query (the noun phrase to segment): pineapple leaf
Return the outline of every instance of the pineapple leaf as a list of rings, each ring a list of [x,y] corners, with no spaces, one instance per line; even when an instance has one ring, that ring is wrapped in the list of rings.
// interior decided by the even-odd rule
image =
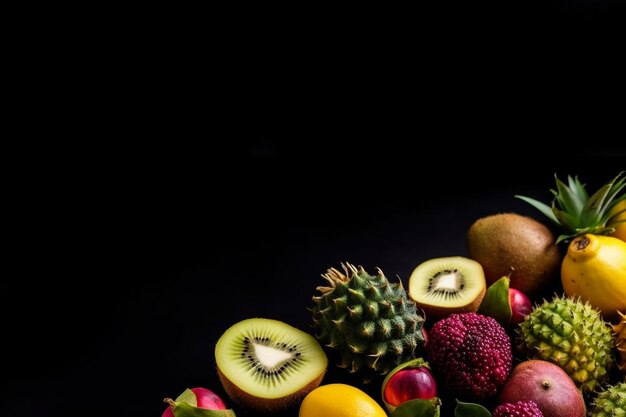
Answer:
[[[575,234],[569,234],[571,235],[561,234],[563,235],[559,235],[556,241],[557,246],[560,242],[571,238],[577,235]]]
[[[578,200],[576,192],[571,189],[565,184],[555,175],[555,180],[557,185],[558,193],[556,197],[564,211],[574,216],[578,217],[584,205],[584,201]],[[568,178],[571,180],[571,177]]]
[[[616,198],[616,197],[620,192],[626,185],[626,176],[615,183],[612,187],[607,196],[607,209],[609,209],[620,201],[626,198],[626,194],[621,196]],[[621,175],[624,173],[622,172],[616,177],[614,181]]]
[[[518,195],[513,196],[526,202],[534,207],[556,224],[559,225],[559,221],[554,214],[550,206],[546,205],[546,204],[531,198],[524,196]]]
[[[558,221],[558,224],[564,228],[569,231],[573,231],[577,229],[580,225],[579,220],[576,216],[572,215],[565,210],[559,210],[553,203],[552,210],[555,217]]]
[[[582,184],[579,180],[577,176],[572,180],[571,176],[568,176],[568,179],[570,186],[571,189],[574,190],[581,202],[582,201],[587,201],[589,197],[584,184]]]
[[[599,223],[599,221],[611,200],[616,195],[612,191],[616,182],[622,174],[621,172],[612,180],[603,186],[587,200],[583,208],[580,220],[580,224],[584,224],[595,225]],[[619,180],[617,188],[619,192],[623,186],[622,180]]]
[[[626,213],[626,208],[614,213],[610,213],[610,212],[605,215],[606,219],[606,225],[609,227],[613,228],[617,225],[622,223],[626,223],[626,217],[618,221],[618,217],[625,213]],[[618,199],[618,202],[626,199],[626,195],[622,198]]]
[[[614,178],[599,189],[589,197],[585,185],[581,183],[577,176],[568,175],[567,183],[561,182],[555,173],[556,190],[550,189],[553,196],[551,207],[543,203],[528,197],[516,195],[515,197],[523,200],[530,204],[563,229],[564,234],[558,237],[557,243],[567,239],[587,233],[598,234],[608,234],[614,231],[614,225],[624,221],[617,221],[617,216],[626,210],[622,210],[618,213],[614,212],[616,206],[626,200],[626,195],[622,194],[626,187],[626,171],[622,171]]]
[[[615,204],[611,204],[611,208],[605,213],[602,219],[603,223],[608,227],[614,228],[615,225],[626,222],[626,218],[621,220],[617,220],[620,215],[626,213],[626,209],[623,209],[615,213],[612,212],[612,208],[621,201],[626,200],[626,195],[614,201]],[[613,232],[608,232],[611,233]]]
[[[581,215],[581,224],[592,224],[596,223],[597,216],[600,212],[603,204],[610,189],[612,183],[608,183],[603,186],[587,200],[583,209],[583,213]]]

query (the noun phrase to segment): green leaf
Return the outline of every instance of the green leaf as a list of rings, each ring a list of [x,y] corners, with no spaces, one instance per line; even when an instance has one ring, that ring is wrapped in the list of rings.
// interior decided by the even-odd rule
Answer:
[[[604,206],[605,211],[610,211],[613,207],[626,198],[626,194],[618,197],[617,195],[626,187],[626,178],[624,178],[615,184],[607,196],[605,207]]]
[[[614,183],[612,188],[610,192],[609,191],[609,196],[610,198],[614,198],[623,188],[626,182],[626,177],[619,179],[619,181],[615,181],[624,173],[622,171],[613,181]]]
[[[194,407],[197,407],[197,398],[195,393],[190,389],[186,389],[183,393],[176,398],[175,402],[183,402],[190,405]]]
[[[398,406],[390,415],[390,417],[440,417],[440,410],[441,400],[437,397],[428,400],[418,399],[410,400]]]
[[[492,417],[490,412],[484,407],[478,404],[472,403],[467,403],[461,402],[457,400],[457,405],[455,409],[455,417]]]
[[[626,194],[623,194],[623,195],[614,199],[611,203],[611,209],[618,205],[621,202],[625,200],[626,200]]]
[[[574,188],[581,201],[587,201],[589,197],[588,196],[585,185],[580,182],[577,176],[573,179],[575,184]],[[572,188],[571,185],[570,188]]]
[[[509,287],[510,277],[502,277],[489,286],[478,310],[478,313],[492,317],[502,325],[506,330],[509,326],[512,315],[512,311],[510,303]]]
[[[624,195],[618,197],[618,195],[625,186],[626,188],[626,184],[623,179],[613,185],[606,197],[600,210],[600,214],[602,215],[602,219],[606,222],[610,217],[610,212],[616,204],[618,204],[624,197]]]
[[[607,212],[603,218],[604,224],[608,227],[613,227],[618,224],[623,222],[626,221],[626,218],[621,220],[617,220],[622,214],[626,213],[626,208],[615,213],[611,213],[611,211]]]
[[[177,402],[173,409],[173,413],[175,417],[237,417],[232,409],[222,410],[211,410],[203,409],[196,407],[190,405],[184,402]]]
[[[576,233],[572,234],[565,234],[559,235],[557,239],[555,244],[557,245],[563,241],[564,241],[573,237],[577,235]]]
[[[605,202],[612,189],[615,182],[619,177],[619,174],[618,176],[603,186],[587,200],[582,212],[580,225],[593,225],[597,224],[597,218],[601,217],[600,213],[604,207]]]
[[[522,200],[528,203],[537,209],[543,214],[556,224],[560,226],[559,222],[552,211],[551,207],[541,202],[531,198],[519,195],[515,195],[514,197]]]
[[[584,205],[584,201],[581,201],[576,198],[576,194],[565,184],[561,181],[555,175],[555,179],[559,193],[556,198],[562,203],[562,208],[572,216],[578,217]]]
[[[584,203],[588,198],[586,191],[583,185],[578,181],[578,177],[572,178],[571,175],[568,175],[568,187],[572,192],[576,199]]]
[[[552,208],[554,215],[558,220],[560,225],[565,229],[569,231],[572,231],[579,227],[579,218],[572,216],[565,211],[560,210],[554,206]]]

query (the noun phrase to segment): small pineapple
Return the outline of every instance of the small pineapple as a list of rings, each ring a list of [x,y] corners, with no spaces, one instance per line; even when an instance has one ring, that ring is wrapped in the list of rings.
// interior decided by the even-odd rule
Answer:
[[[626,185],[626,177],[623,177],[624,170],[613,179],[598,190],[590,198],[584,185],[575,177],[568,176],[568,184],[563,183],[555,176],[557,190],[550,190],[554,196],[551,206],[531,198],[517,195],[516,197],[530,204],[541,212],[564,231],[557,239],[557,243],[567,239],[585,234],[595,234],[606,235],[614,232],[617,225],[626,222],[621,216],[626,210],[612,211],[620,202],[626,200],[626,194],[618,196]]]
[[[612,386],[610,386],[604,391],[599,394],[590,413],[590,417],[626,417],[626,383],[622,382]]]
[[[568,186],[556,178],[557,191],[551,190],[555,197],[551,207],[528,197],[516,196],[538,209],[563,229],[564,233],[557,238],[556,243],[570,239],[566,255],[561,264],[561,280],[564,292],[571,297],[580,298],[599,310],[606,321],[617,318],[617,311],[623,311],[626,306],[626,286],[624,282],[626,271],[626,242],[615,237],[601,236],[615,232],[616,228],[626,221],[621,217],[626,211],[620,208],[626,197],[622,192],[626,186],[626,179],[623,175],[626,171],[623,171],[589,197],[585,188],[577,178],[568,177]]]
[[[621,320],[619,324],[613,326],[613,330],[616,335],[615,343],[619,355],[617,363],[619,368],[622,373],[626,375],[626,315],[618,312],[620,316]]]
[[[572,379],[583,393],[587,393],[595,391],[607,380],[609,371],[614,366],[614,358],[612,353],[614,342],[609,326],[603,320],[599,312],[586,303],[567,297],[555,296],[550,302],[544,300],[542,305],[536,306],[519,327],[518,350],[533,359],[545,360],[559,365]]]
[[[415,357],[415,351],[423,346],[424,342],[422,330],[424,319],[417,312],[415,303],[409,299],[401,283],[391,284],[379,268],[377,275],[370,275],[361,267],[343,264],[344,273],[332,268],[322,276],[328,281],[329,286],[316,288],[322,294],[312,298],[316,305],[311,309],[315,327],[318,331],[316,337],[327,346],[337,350],[341,355],[340,367],[348,369],[352,372],[359,372],[365,382],[369,382],[375,374],[384,375],[400,364]]]

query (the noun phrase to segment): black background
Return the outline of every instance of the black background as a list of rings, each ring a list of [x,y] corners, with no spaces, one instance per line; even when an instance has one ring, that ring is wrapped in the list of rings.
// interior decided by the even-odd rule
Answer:
[[[347,260],[371,270],[380,266],[390,278],[405,282],[416,264],[436,256],[466,255],[465,232],[474,220],[488,214],[512,211],[540,218],[530,207],[512,197],[516,192],[548,200],[554,172],[564,179],[567,174],[577,174],[591,187],[597,187],[626,167],[625,153],[541,153],[545,158],[533,158],[539,147],[475,158],[467,155],[440,156],[447,150],[440,146],[414,153],[409,147],[377,145],[365,152],[339,146],[302,150],[266,141],[244,144],[227,170],[206,164],[155,175],[151,171],[110,184],[92,182],[79,208],[75,199],[55,212],[56,226],[50,218],[40,222],[38,244],[43,246],[36,267],[41,275],[30,281],[31,266],[24,266],[21,276],[29,279],[8,284],[21,297],[17,314],[36,313],[35,319],[9,323],[7,343],[15,363],[8,363],[1,407],[2,415],[159,415],[163,410],[162,397],[179,395],[186,387],[205,386],[227,399],[216,376],[213,349],[221,333],[237,321],[252,317],[275,318],[310,332],[310,300],[326,269]],[[334,364],[332,356],[325,382],[347,382],[361,387],[377,399],[380,381],[365,387]],[[211,158],[232,158],[234,154],[216,152]],[[283,415],[297,415],[296,408]],[[237,408],[238,415],[250,415]]]
[[[0,398],[1,416],[155,416],[163,411],[162,397],[175,396],[188,387],[205,386],[226,397],[216,377],[213,348],[222,332],[237,321],[251,317],[275,318],[312,333],[308,307],[326,269],[345,261],[384,270],[388,278],[406,280],[419,262],[436,256],[466,255],[465,234],[472,222],[484,215],[509,211],[541,217],[513,194],[523,194],[547,201],[554,174],[575,174],[595,188],[626,168],[621,121],[618,35],[621,9],[609,1],[594,4],[510,4],[485,16],[480,8],[467,13],[466,7],[420,14],[418,21],[370,39],[362,29],[382,29],[369,21],[339,42],[318,43],[319,25],[300,41],[274,49],[276,39],[289,37],[272,26],[269,37],[247,36],[230,46],[218,45],[212,75],[184,60],[191,54],[216,54],[215,50],[189,47],[175,59],[183,69],[163,87],[169,73],[152,74],[164,60],[154,61],[136,78],[149,81],[127,100],[128,88],[114,89],[115,82],[103,77],[113,100],[100,108],[53,121],[55,131],[88,139],[89,145],[56,143],[22,150],[20,167],[8,179],[18,189],[7,205],[15,211],[6,221],[18,232],[9,236],[9,270],[1,291],[5,357]],[[366,387],[335,366],[332,358],[325,381],[356,384],[378,399],[378,382]],[[179,42],[158,53],[167,54],[184,46]],[[237,415],[251,415],[236,407]],[[298,415],[294,408],[283,415]]]

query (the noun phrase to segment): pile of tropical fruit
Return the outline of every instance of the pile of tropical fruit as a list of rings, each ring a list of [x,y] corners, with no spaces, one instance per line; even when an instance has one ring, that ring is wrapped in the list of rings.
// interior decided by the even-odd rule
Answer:
[[[557,180],[551,205],[518,195],[547,216],[562,233],[557,237],[546,224],[514,213],[497,214],[476,220],[467,233],[469,257],[460,256],[430,259],[418,265],[409,278],[406,290],[401,282],[391,282],[379,268],[372,274],[364,268],[346,263],[337,269],[331,267],[323,276],[325,284],[317,288],[310,311],[315,330],[314,336],[280,321],[254,317],[232,325],[216,343],[215,358],[222,386],[232,401],[245,412],[268,414],[287,409],[299,410],[299,417],[467,416],[520,417],[583,417],[626,416],[626,194],[626,179],[622,173],[591,194],[577,178],[568,177],[567,183]],[[194,388],[168,401],[164,416],[234,416],[235,412],[210,390]],[[357,387],[340,383],[322,384],[330,355],[348,372],[360,374],[364,382],[381,383],[380,398],[373,398]]]

